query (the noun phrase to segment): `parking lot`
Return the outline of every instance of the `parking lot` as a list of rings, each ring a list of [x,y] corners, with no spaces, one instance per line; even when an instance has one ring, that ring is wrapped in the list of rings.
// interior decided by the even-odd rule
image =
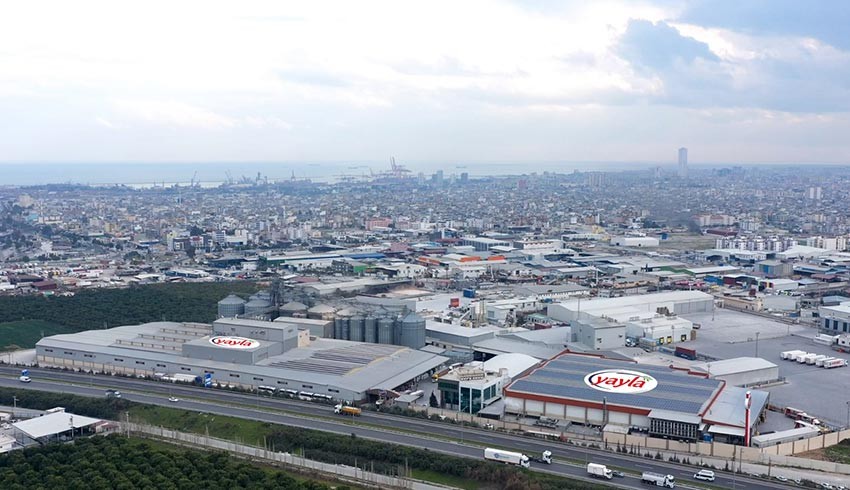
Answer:
[[[850,355],[839,353],[824,345],[814,343],[812,339],[817,332],[813,328],[773,321],[767,318],[724,310],[718,310],[713,323],[710,314],[686,315],[688,319],[702,324],[695,341],[678,344],[694,349],[699,353],[722,359],[741,357],[760,357],[779,365],[779,376],[786,378],[786,383],[768,388],[771,403],[780,406],[794,406],[833,425],[844,426],[850,425],[847,402],[850,402],[850,367],[828,369],[781,360],[780,352],[792,350],[801,350],[850,360]],[[757,343],[755,332],[759,333]]]

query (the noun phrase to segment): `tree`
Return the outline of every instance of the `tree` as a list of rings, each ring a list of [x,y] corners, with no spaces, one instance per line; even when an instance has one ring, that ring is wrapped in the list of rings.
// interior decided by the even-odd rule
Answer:
[[[435,392],[432,392],[430,397],[429,402],[430,407],[435,408],[439,407],[439,402],[436,396]]]

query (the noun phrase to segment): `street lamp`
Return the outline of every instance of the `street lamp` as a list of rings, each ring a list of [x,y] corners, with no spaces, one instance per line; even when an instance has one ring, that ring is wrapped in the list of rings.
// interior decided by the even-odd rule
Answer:
[[[756,335],[755,352],[755,357],[758,357],[758,344],[760,332],[756,332],[755,337]]]
[[[847,406],[847,427],[850,428],[850,401],[846,401],[848,402],[845,402]]]

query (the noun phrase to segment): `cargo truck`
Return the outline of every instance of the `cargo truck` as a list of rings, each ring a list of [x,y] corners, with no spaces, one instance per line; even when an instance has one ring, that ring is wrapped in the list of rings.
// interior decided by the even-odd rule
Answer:
[[[348,406],[339,404],[334,407],[334,413],[337,414],[348,415],[353,416],[357,416],[361,415],[362,411],[359,407]]]
[[[818,361],[822,361],[824,359],[828,357],[829,356],[823,355],[815,355],[817,356],[807,358],[806,364],[811,365],[816,365]]]
[[[673,475],[666,475],[658,473],[652,472],[642,472],[641,483],[648,483],[656,486],[670,488],[675,488],[675,479]]]
[[[793,350],[789,351],[785,351],[781,353],[781,359],[784,360],[795,360],[797,355],[806,352],[804,351],[796,350]]]
[[[606,465],[594,463],[587,463],[587,472],[591,477],[598,478],[611,479],[613,478],[613,474],[612,470],[608,469]]]
[[[488,460],[506,464],[515,465],[527,468],[531,465],[528,457],[522,453],[506,451],[490,448],[486,448],[484,451],[484,458]]]
[[[835,367],[843,367],[847,365],[847,361],[843,359],[834,358],[836,359],[831,359],[828,361],[824,361],[823,366],[827,369],[831,369]]]
[[[821,359],[816,360],[815,365],[818,367],[823,367],[825,363],[826,362],[836,358],[828,356],[827,356],[825,356]]]

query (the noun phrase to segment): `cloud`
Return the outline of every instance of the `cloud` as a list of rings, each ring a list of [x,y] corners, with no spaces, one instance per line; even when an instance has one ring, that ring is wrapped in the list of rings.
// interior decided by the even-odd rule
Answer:
[[[847,27],[850,23],[850,3],[841,0],[833,1],[766,0],[696,0],[688,3],[677,19],[682,22],[709,27],[718,27],[757,36],[802,37],[811,37],[845,50],[850,50],[850,37],[847,33]]]
[[[237,121],[229,117],[221,115],[207,109],[195,106],[182,102],[170,100],[166,101],[160,100],[117,100],[113,102],[117,111],[126,117],[152,124],[188,128],[196,128],[212,130],[218,130],[232,128],[237,126]]]
[[[708,45],[693,38],[684,36],[675,28],[664,22],[653,23],[645,20],[631,20],[625,32],[621,37],[617,51],[624,58],[639,67],[651,70],[658,70],[669,69],[677,65],[688,65],[699,59],[710,61],[719,61],[718,57],[711,51]]]

